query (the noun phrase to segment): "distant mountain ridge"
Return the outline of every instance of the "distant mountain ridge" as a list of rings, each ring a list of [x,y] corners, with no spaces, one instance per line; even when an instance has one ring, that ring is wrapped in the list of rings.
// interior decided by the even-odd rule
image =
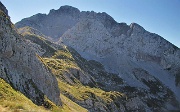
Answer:
[[[57,10],[51,9],[48,15],[44,14],[39,14],[41,13],[31,16],[33,17],[23,19],[20,23],[18,22],[16,23],[16,27],[18,28],[26,26],[30,26],[36,29],[37,29],[47,36],[49,36],[55,39],[59,38],[63,33],[73,26],[78,22],[86,18],[95,18],[101,21],[106,27],[110,27],[116,24],[117,22],[110,16],[106,13],[105,12],[101,13],[97,13],[93,11],[89,12],[90,11],[85,12],[85,11],[80,12],[79,9],[75,8],[71,6],[62,6]],[[54,22],[55,21],[57,22]]]
[[[26,18],[16,24],[16,28],[21,28],[27,26],[33,27],[35,29],[39,30],[43,34],[52,38],[56,42],[61,45],[69,46],[76,50],[82,57],[89,61],[94,60],[100,63],[105,69],[99,68],[93,68],[94,64],[90,64],[93,69],[89,69],[85,67],[79,67],[88,73],[84,74],[90,76],[94,77],[95,82],[100,83],[99,87],[105,90],[116,91],[125,93],[129,99],[123,101],[119,100],[117,105],[120,105],[121,108],[116,107],[115,109],[121,109],[125,111],[135,111],[139,109],[139,111],[158,111],[175,110],[180,108],[180,96],[179,98],[180,90],[180,49],[158,35],[147,31],[142,27],[135,23],[128,25],[125,23],[119,23],[115,21],[112,17],[105,13],[100,13],[85,11],[80,12],[78,9],[70,6],[63,6],[56,10],[51,10],[48,15],[44,14],[38,14],[28,18]],[[115,76],[118,80],[114,82],[112,77]],[[122,79],[122,83],[118,83],[119,80]],[[87,108],[86,105],[79,103],[82,105]],[[82,60],[78,60],[81,64]],[[75,54],[72,56],[77,57]],[[93,81],[88,79],[87,81]],[[76,79],[78,76],[75,75]]]

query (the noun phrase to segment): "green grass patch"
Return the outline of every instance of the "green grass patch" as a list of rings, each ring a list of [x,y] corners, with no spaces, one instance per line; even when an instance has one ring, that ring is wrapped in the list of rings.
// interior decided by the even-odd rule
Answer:
[[[62,111],[65,112],[88,112],[88,110],[80,106],[68,98],[62,94],[61,95],[61,99],[63,104],[63,108]]]
[[[76,63],[76,61],[73,56],[72,57],[72,52],[70,52],[66,49],[64,50],[60,50],[57,52],[55,54],[52,58],[42,58],[43,62],[57,78],[62,95],[63,93],[65,96],[69,96],[69,95],[77,100],[82,101],[86,100],[87,99],[94,99],[100,101],[98,102],[107,103],[111,103],[115,99],[123,97],[126,97],[126,95],[122,93],[114,91],[105,91],[99,88],[95,87],[91,87],[83,85],[79,80],[75,81],[76,83],[72,84],[74,85],[68,83],[65,79],[67,78],[62,76],[65,75],[62,73],[66,72],[70,72],[69,69],[74,68],[81,70],[78,63]],[[92,66],[95,66],[95,68],[99,68],[100,69],[104,67],[100,64],[95,62],[96,61],[91,61]],[[80,62],[82,65],[84,61],[85,62],[89,63],[85,60],[81,60],[81,59],[79,56],[75,57],[76,58],[80,58]],[[90,64],[89,66],[91,66]]]
[[[68,69],[73,68],[78,68],[76,64],[71,61],[67,60],[58,59],[48,58],[43,58],[43,63],[50,69],[53,74],[58,75],[62,74],[64,70],[65,71],[68,71]]]
[[[30,100],[21,93],[20,92],[15,90],[7,83],[2,79],[0,79],[0,104],[2,108],[4,108],[9,111],[15,112],[22,111],[27,111],[42,112],[46,112],[50,110],[46,110],[43,106],[38,106],[36,105]]]
[[[74,61],[74,59],[71,53],[67,50],[58,50],[58,51],[54,53],[56,54],[52,56],[52,58],[57,59],[64,59],[72,61]]]
[[[90,88],[92,87],[81,85],[83,84],[70,85],[67,83],[60,80],[58,80],[59,86],[60,89],[62,94],[67,95],[69,95],[75,98],[76,100],[83,101],[87,99],[95,99],[103,103],[109,103],[113,102],[113,100],[118,98],[125,97],[126,97],[126,95],[122,93],[114,91],[111,91],[107,92],[99,88]]]
[[[21,93],[20,92],[15,90],[7,83],[2,79],[0,77],[0,111],[15,112],[80,112],[87,112],[87,110],[83,108],[66,97],[62,95],[61,94],[61,99],[63,103],[62,107],[57,106],[46,97],[45,98],[45,102],[44,106],[38,106],[36,105],[30,100]],[[44,108],[45,105],[48,108]]]

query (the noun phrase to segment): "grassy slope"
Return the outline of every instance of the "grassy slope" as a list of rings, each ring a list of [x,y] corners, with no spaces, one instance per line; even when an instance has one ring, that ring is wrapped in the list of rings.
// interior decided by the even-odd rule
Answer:
[[[82,112],[86,112],[87,110],[81,107],[73,102],[67,98],[65,96],[61,95],[61,99],[63,103],[63,105],[62,107],[58,107],[54,105],[54,104],[49,101],[47,102],[50,102],[52,106],[50,109],[46,109],[42,106],[38,106],[36,105],[30,100],[21,93],[20,92],[15,90],[7,83],[2,79],[0,79],[0,111],[3,112],[33,112],[51,112],[49,111],[56,112],[79,112],[79,109]]]
[[[74,84],[71,84],[67,82],[67,76],[63,73],[67,72],[67,73],[71,72],[70,69],[74,69],[81,70],[81,68],[84,64],[87,64],[83,58],[80,58],[80,56],[74,52],[70,52],[66,46],[62,47],[57,50],[53,49],[52,51],[51,43],[46,40],[42,37],[34,35],[29,32],[27,32],[23,34],[26,38],[38,44],[44,49],[46,49],[48,56],[47,55],[43,55],[43,57],[38,57],[42,59],[40,59],[50,70],[57,78],[61,92],[61,99],[65,101],[63,101],[64,105],[64,109],[69,109],[75,111],[81,110],[81,112],[88,111],[85,109],[73,102],[68,102],[71,100],[66,97],[72,98],[71,99],[74,101],[80,102],[87,99],[93,99],[97,100],[102,103],[107,104],[112,102],[113,100],[114,99],[122,97],[125,97],[125,95],[119,92],[111,92],[113,91],[108,92],[98,88],[99,87],[91,87],[83,85],[77,78],[75,79],[73,79]],[[74,58],[75,55],[77,59]],[[87,67],[90,69],[92,68]]]
[[[104,104],[108,104],[114,101],[112,100],[118,98],[122,97],[126,97],[123,93],[112,91],[107,92],[97,87],[91,87],[83,85],[77,78],[74,84],[71,84],[67,83],[65,79],[68,78],[62,73],[66,72],[70,72],[69,69],[73,68],[81,70],[79,66],[79,64],[77,64],[71,53],[68,49],[65,48],[64,50],[59,50],[59,51],[55,53],[55,55],[50,58],[43,58],[42,60],[45,64],[57,78],[58,79],[59,87],[61,91],[62,94],[69,97],[75,101],[80,102],[78,101],[83,101],[89,99],[94,99]]]
[[[66,112],[88,112],[88,110],[84,108],[83,108],[74,102],[72,101],[68,98],[62,94],[61,93],[61,98],[63,105],[63,110],[61,111]]]
[[[55,112],[87,112],[87,110],[78,105],[66,97],[62,95],[60,96],[63,103],[62,107],[58,107],[46,98],[45,98],[48,103],[49,105],[50,103],[50,108],[44,108],[44,106],[38,106],[36,105],[29,99],[20,92],[12,88],[11,85],[6,82],[2,79],[0,77],[0,112],[52,112],[50,111]],[[47,50],[45,54],[43,56],[47,57],[53,55],[56,51],[50,44],[52,43],[50,42],[43,38],[43,37],[32,34],[28,33],[23,35],[25,38],[30,40],[37,44],[39,44],[42,48]],[[9,21],[9,19],[0,9],[0,16],[5,16]],[[12,26],[10,27],[15,28],[13,24],[10,25]],[[1,31],[0,33],[2,33]]]
[[[105,91],[99,88],[90,88],[92,87],[81,85],[83,84],[70,85],[67,83],[59,80],[59,86],[61,90],[61,93],[66,95],[70,95],[70,96],[75,98],[77,100],[82,101],[93,98],[99,101],[100,102],[107,104],[113,102],[113,98],[114,99],[118,97],[125,97],[125,95],[119,92],[112,91],[108,92]],[[93,96],[95,97],[92,97]]]
[[[38,111],[45,112],[49,110],[47,110],[41,106],[37,106],[30,100],[21,93],[15,90],[7,83],[2,79],[0,79],[0,104],[1,108],[4,108],[4,110],[12,111],[13,112],[22,110],[20,111]]]

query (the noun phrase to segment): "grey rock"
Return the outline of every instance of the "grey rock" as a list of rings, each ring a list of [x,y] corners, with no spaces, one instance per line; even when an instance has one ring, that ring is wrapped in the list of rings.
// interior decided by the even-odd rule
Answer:
[[[0,10],[3,11],[8,17],[8,11],[5,6],[1,3],[1,0],[0,2]]]
[[[14,27],[7,15],[4,15],[4,13],[0,12],[0,25],[1,23],[0,29],[1,33],[0,34],[0,77],[4,79],[9,83],[16,89],[23,93],[35,103],[39,105],[45,104],[44,103],[44,97],[45,95],[53,102],[57,105],[61,105],[61,101],[59,97],[60,93],[58,86],[57,80],[56,79],[49,71],[45,65],[41,62],[41,58],[36,54],[35,53],[27,43],[28,43],[24,37],[18,34],[16,29]]]
[[[86,18],[92,18],[97,19],[102,22],[102,24],[106,27],[110,29],[111,28],[116,24],[116,21],[110,16],[106,13],[105,12],[101,13],[97,13],[92,11],[90,12],[83,12],[85,11],[80,12],[79,9],[69,6],[62,6],[57,10],[51,9],[48,15],[44,14],[39,14],[41,13],[31,16],[30,18],[26,18],[19,22],[18,22],[15,24],[17,28],[21,28],[27,26],[33,27],[34,28],[38,30],[47,36],[52,37],[56,42],[59,38],[59,37],[63,35],[67,30],[71,28],[80,21]]]

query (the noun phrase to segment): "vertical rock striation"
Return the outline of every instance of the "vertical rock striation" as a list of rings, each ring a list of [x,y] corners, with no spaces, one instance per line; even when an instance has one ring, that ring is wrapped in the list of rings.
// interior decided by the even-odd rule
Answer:
[[[8,16],[8,14],[6,8],[0,2],[0,77],[4,79],[9,83],[16,89],[20,91],[33,101],[35,103],[39,105],[43,105],[45,103],[44,98],[46,96],[53,102],[58,105],[62,105],[59,97],[60,93],[58,86],[57,80],[56,79],[49,71],[44,65],[41,61],[41,59],[26,43],[26,42],[25,38],[18,34],[14,26],[11,22]]]

